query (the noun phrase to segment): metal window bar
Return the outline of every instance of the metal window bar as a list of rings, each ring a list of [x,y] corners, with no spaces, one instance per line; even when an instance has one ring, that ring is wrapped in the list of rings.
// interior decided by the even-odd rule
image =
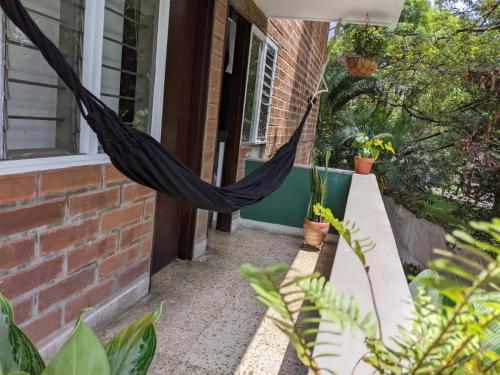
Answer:
[[[19,47],[30,49],[38,51],[40,50],[35,46],[29,42],[21,42],[11,38],[6,38],[6,42],[9,44],[18,46]],[[64,57],[67,58],[68,58],[68,53],[63,52],[61,51]],[[78,56],[79,59],[81,59],[81,56]]]
[[[139,77],[143,77],[146,75],[144,74],[139,74],[139,73],[128,70],[123,69],[112,66],[106,64],[102,64],[102,67],[108,69],[121,72],[122,73],[132,75]]]
[[[78,2],[71,0],[61,0],[61,2],[71,5],[72,5],[82,10],[85,9],[83,2]]]
[[[135,103],[135,98],[131,97],[118,95],[114,94],[106,93],[101,93],[101,96],[109,97],[113,98],[122,99],[128,101],[134,101]]]
[[[66,87],[62,85],[53,84],[41,82],[31,81],[19,79],[12,78],[8,78],[8,82],[19,84],[34,86],[57,89],[62,90],[66,90]]]
[[[264,79],[263,84],[263,85],[270,89],[272,88],[270,83],[265,81]]]
[[[10,44],[25,48],[31,49],[34,50],[39,51],[39,49],[30,42],[21,42],[17,40],[10,38],[7,37],[6,40],[7,43]]]
[[[142,27],[146,27],[149,26],[149,25],[136,20],[132,18],[127,16],[119,11],[116,10],[108,6],[105,6],[105,10],[106,10],[114,14],[119,16],[124,19],[137,25]]]
[[[118,44],[122,46],[136,51],[138,50],[137,47],[127,44],[115,39],[104,35],[103,38],[105,40]]]
[[[63,117],[54,117],[34,116],[13,115],[8,115],[8,119],[16,120],[20,120],[41,121],[46,121],[61,122],[65,121]]]

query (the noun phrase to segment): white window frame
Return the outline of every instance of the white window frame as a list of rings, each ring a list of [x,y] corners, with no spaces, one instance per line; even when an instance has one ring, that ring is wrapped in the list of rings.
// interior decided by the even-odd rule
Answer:
[[[29,172],[72,167],[77,166],[103,164],[111,162],[106,154],[98,153],[98,143],[97,136],[81,116],[80,124],[79,154],[75,155],[12,160],[0,160],[0,175],[8,175]],[[101,84],[101,71],[104,23],[104,0],[85,0],[84,30],[83,43],[82,83],[94,94],[100,98]],[[161,137],[161,128],[163,109],[163,103],[168,32],[168,26],[170,6],[170,0],[159,0],[159,9],[156,39],[156,45],[154,70],[155,74],[153,93],[151,124],[151,136],[159,141]],[[0,11],[1,42],[0,53],[0,121],[0,153],[4,144],[3,119],[4,115],[3,100],[5,94],[4,85],[4,52],[5,46],[3,38],[3,12]]]
[[[277,44],[259,29],[256,25],[252,25],[249,49],[251,47],[253,42],[253,38],[256,37],[264,43],[264,47],[259,58],[259,62],[257,78],[257,83],[258,89],[254,97],[254,103],[252,115],[252,122],[250,132],[250,139],[247,141],[243,141],[243,127],[245,119],[243,114],[240,140],[242,145],[261,145],[267,143],[267,138],[269,125],[269,121],[271,116],[272,102],[278,55],[278,48]],[[265,140],[259,140],[257,139],[262,97],[265,63],[268,48],[274,49],[276,56],[276,60],[273,68],[270,94],[269,115],[266,122],[266,131]],[[246,107],[246,95],[248,88],[248,77],[250,69],[250,65],[251,53],[249,53],[247,67],[247,76],[245,89],[244,110]]]

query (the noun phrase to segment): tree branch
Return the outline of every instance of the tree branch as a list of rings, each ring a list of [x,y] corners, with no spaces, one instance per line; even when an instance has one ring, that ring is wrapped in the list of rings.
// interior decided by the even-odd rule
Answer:
[[[500,23],[497,23],[495,24],[482,27],[468,28],[457,29],[455,33],[471,32],[474,33],[481,33],[494,30],[500,29]]]

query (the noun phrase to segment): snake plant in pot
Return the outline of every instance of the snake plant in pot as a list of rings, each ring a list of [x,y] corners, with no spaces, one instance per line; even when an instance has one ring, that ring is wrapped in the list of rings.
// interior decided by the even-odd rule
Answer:
[[[317,215],[314,211],[314,206],[317,204],[325,205],[326,201],[328,185],[328,166],[331,155],[331,151],[327,151],[325,155],[325,162],[324,173],[322,177],[313,161],[310,174],[311,193],[306,217],[303,224],[304,240],[305,244],[316,247],[321,247],[325,239],[329,229],[329,224],[321,214]]]

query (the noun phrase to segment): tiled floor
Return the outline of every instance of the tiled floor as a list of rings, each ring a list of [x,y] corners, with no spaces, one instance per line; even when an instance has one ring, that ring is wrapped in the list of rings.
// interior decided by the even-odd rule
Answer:
[[[267,309],[255,299],[253,291],[237,272],[238,266],[248,262],[262,267],[277,263],[291,263],[309,273],[314,269],[318,256],[316,252],[300,251],[303,242],[301,238],[248,229],[241,229],[230,235],[210,232],[208,249],[205,255],[193,262],[175,261],[153,277],[151,293],[142,301],[114,322],[98,332],[105,340],[122,327],[157,306],[161,301],[165,302],[162,316],[157,324],[158,346],[149,374],[211,374],[295,375],[307,374],[307,370],[298,363],[284,336],[264,317]]]

